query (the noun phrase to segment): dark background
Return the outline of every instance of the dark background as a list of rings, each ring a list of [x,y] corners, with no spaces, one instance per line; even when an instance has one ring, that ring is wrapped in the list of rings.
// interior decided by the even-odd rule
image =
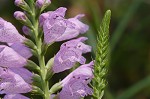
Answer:
[[[106,10],[109,9],[112,11],[112,15],[110,27],[110,40],[112,53],[111,54],[111,59],[108,76],[108,86],[105,93],[105,99],[116,99],[122,95],[129,96],[127,95],[133,96],[129,98],[125,97],[121,99],[150,99],[150,76],[149,78],[150,72],[150,0],[53,0],[51,5],[46,10],[53,10],[58,7],[63,6],[68,8],[67,12],[66,17],[72,17],[80,13],[85,13],[86,15],[83,21],[89,25],[90,25],[90,29],[86,35],[90,39],[86,42],[92,46],[93,46],[93,52],[91,55],[89,54],[86,55],[89,61],[91,60],[91,56],[94,57],[94,52],[96,45],[96,39],[97,31],[99,27],[101,20]],[[0,16],[6,20],[12,22],[16,27],[20,33],[22,33],[21,29],[21,25],[13,16],[14,11],[21,10],[13,4],[14,0],[0,0]],[[55,54],[59,49],[59,47],[62,42],[58,43],[49,48],[46,58],[47,60]],[[58,80],[56,75],[56,78],[52,80]]]

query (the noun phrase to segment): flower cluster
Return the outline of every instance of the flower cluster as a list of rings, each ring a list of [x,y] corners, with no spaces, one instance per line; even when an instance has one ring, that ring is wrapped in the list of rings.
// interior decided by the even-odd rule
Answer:
[[[58,97],[61,99],[80,99],[80,98],[88,95],[89,93],[90,95],[92,94],[92,90],[88,87],[88,83],[89,83],[93,76],[92,70],[93,62],[86,64],[85,63],[86,61],[86,59],[81,55],[88,52],[91,52],[91,46],[87,45],[83,43],[83,42],[88,39],[85,37],[81,37],[74,39],[71,38],[73,38],[77,37],[80,33],[84,33],[88,30],[88,26],[80,21],[78,20],[85,15],[81,14],[76,16],[77,17],[66,19],[64,18],[66,10],[66,8],[62,7],[60,7],[54,11],[46,12],[48,13],[43,13],[40,17],[40,24],[43,28],[44,34],[44,41],[49,44],[53,42],[63,41],[64,40],[72,39],[66,42],[61,45],[60,49],[54,58],[54,63],[52,69],[54,73],[58,73],[72,68],[77,62],[81,64],[85,64],[75,70],[70,74],[61,82],[63,87]]]
[[[27,59],[31,57],[32,55],[30,49],[23,44],[26,38],[25,38],[19,34],[15,27],[10,23],[1,18],[0,19],[0,42],[2,42],[6,45],[0,45],[0,94],[6,94],[4,98],[5,99],[29,99],[21,95],[21,93],[26,93],[31,91],[32,89],[30,84],[32,83],[32,73],[23,67],[27,64]]]
[[[40,13],[52,2],[49,0],[36,0],[34,3],[34,0],[26,1],[22,0],[15,0],[15,4],[24,10],[24,12],[18,11],[15,12],[14,15],[15,18],[23,23],[23,33],[32,38],[30,44],[27,44],[28,39],[18,33],[17,29],[10,23],[1,18],[0,19],[0,42],[4,42],[4,44],[0,46],[0,94],[5,94],[4,99],[30,99],[27,97],[20,94],[27,93],[33,91],[33,86],[36,86],[38,90],[35,92],[40,92],[44,99],[48,99],[53,97],[57,97],[59,99],[79,99],[88,95],[92,95],[92,89],[88,85],[93,77],[93,67],[94,63],[93,61],[86,65],[86,58],[82,55],[91,51],[92,47],[83,43],[89,38],[85,37],[78,37],[79,34],[83,34],[89,29],[88,25],[84,24],[79,20],[85,15],[80,14],[72,18],[65,19],[66,8],[62,7],[59,8],[54,11],[50,11],[45,13]],[[50,74],[58,73],[70,69],[76,65],[76,63],[80,63],[81,65],[60,82],[62,90],[56,95],[53,93],[49,93],[51,89],[49,89],[49,85],[47,85],[47,75],[51,73],[48,72],[53,72]],[[52,44],[60,41],[66,41],[60,47],[60,49],[53,59],[52,66],[45,66],[45,62],[44,58],[43,51],[46,51],[43,47],[47,48]],[[32,55],[36,56],[39,60],[39,70],[35,72],[33,70],[32,72],[25,68],[29,61],[29,59]],[[35,84],[33,79],[35,75],[34,74],[38,75],[40,80],[37,85]],[[40,15],[33,11],[39,11]],[[38,86],[40,83],[42,87]],[[31,1],[32,4],[28,5]],[[43,32],[39,31],[43,29]],[[28,46],[31,44],[32,46]],[[35,10],[28,10],[33,9]]]
[[[63,86],[63,88],[59,96],[60,99],[79,99],[89,94],[92,94],[92,90],[87,85],[92,78],[93,76],[92,70],[93,62],[86,64],[85,63],[86,61],[86,59],[81,55],[88,52],[91,52],[91,46],[84,44],[83,42],[87,40],[89,38],[84,37],[80,37],[75,39],[72,39],[76,37],[81,33],[81,34],[86,32],[88,30],[88,26],[80,21],[78,20],[85,15],[82,14],[78,15],[73,18],[66,19],[64,18],[66,10],[66,8],[62,7],[60,7],[54,11],[46,12],[48,13],[43,13],[40,17],[40,24],[43,28],[44,34],[44,41],[49,44],[53,42],[56,42],[71,39],[73,40],[70,40],[62,44],[59,51],[58,52],[55,56],[54,59],[54,63],[52,69],[54,73],[58,73],[72,68],[77,62],[81,64],[85,64],[81,66],[74,71],[70,74],[61,82]]]

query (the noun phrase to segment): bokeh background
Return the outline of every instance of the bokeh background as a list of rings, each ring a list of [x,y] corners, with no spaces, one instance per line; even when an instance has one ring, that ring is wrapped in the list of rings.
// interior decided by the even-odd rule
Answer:
[[[80,13],[84,13],[86,16],[82,20],[90,26],[90,30],[85,35],[90,39],[86,42],[90,45],[93,46],[93,50],[92,54],[85,55],[89,61],[95,56],[94,51],[96,47],[96,39],[97,31],[99,28],[100,23],[105,12],[108,8],[112,11],[112,15],[110,27],[110,37],[111,55],[111,59],[108,76],[108,85],[106,89],[104,99],[150,99],[150,0],[52,0],[52,4],[46,10],[54,10],[58,7],[63,6],[68,8],[67,12],[66,17],[72,17]],[[21,10],[13,4],[14,0],[0,0],[0,16],[6,20],[12,22],[16,26],[20,33],[22,33],[21,29],[21,25],[13,16],[14,11]],[[46,58],[47,60],[51,57],[58,51],[60,46],[62,42],[58,43],[49,48]],[[58,81],[60,76],[64,77],[68,72],[64,72],[58,75],[53,78],[53,82]]]

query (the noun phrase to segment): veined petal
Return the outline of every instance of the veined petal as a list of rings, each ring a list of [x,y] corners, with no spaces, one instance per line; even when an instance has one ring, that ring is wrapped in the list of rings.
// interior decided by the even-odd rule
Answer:
[[[62,72],[62,71],[72,68],[78,61],[81,64],[85,64],[86,60],[82,55],[84,53],[90,52],[91,50],[91,46],[84,44],[83,41],[84,41],[88,38],[83,37],[79,37],[81,38],[71,40],[66,42],[61,45],[60,49],[56,55],[55,54],[54,63],[53,69],[54,73]]]
[[[83,34],[84,33],[89,29],[89,26],[83,23],[78,19],[80,19],[85,15],[82,14],[80,14],[78,15],[73,18],[69,18],[68,20],[76,25],[76,30],[77,28],[80,32],[81,33]]]
[[[2,72],[0,74],[0,79],[1,77],[0,84],[0,94],[11,94],[22,93],[26,93],[31,91],[32,90],[30,85],[24,81],[22,77],[19,75],[13,72],[9,69],[1,68],[0,66],[0,68]]]
[[[0,19],[0,40],[1,42],[14,43],[18,42],[22,42],[26,39],[21,35],[20,35],[16,28],[9,22],[6,21],[1,18]]]
[[[92,52],[91,51],[91,46],[84,44],[83,42],[87,40],[89,38],[83,37],[79,37],[81,38],[74,39],[66,42],[61,45],[61,49],[67,47],[71,48],[72,47],[73,47],[81,51],[82,51],[82,53]]]
[[[41,27],[42,27],[46,19],[48,19],[48,18],[51,12],[52,14],[52,11],[51,11],[47,11],[49,12],[43,13],[41,14],[39,18],[39,22]]]
[[[63,18],[65,14],[66,10],[66,8],[61,7],[57,9],[57,10],[45,13],[41,15],[40,20],[41,25],[43,24],[44,37],[44,41],[49,44],[50,43],[58,40],[56,39],[59,37],[65,32],[67,24],[65,19]]]
[[[21,56],[11,48],[4,45],[0,45],[0,49],[2,49],[0,52],[0,66],[5,67],[23,67],[26,63],[26,59],[25,58]]]
[[[72,81],[73,82],[68,85],[63,87],[62,91],[60,92],[59,97],[61,99],[81,99],[81,97],[84,97],[88,95],[92,95],[92,91],[93,91],[87,84],[81,83],[83,82],[75,79],[76,80]]]
[[[40,17],[40,22],[41,26],[43,26],[44,35],[44,39],[46,43],[56,42],[70,39],[77,37],[80,33],[85,33],[88,29],[89,27],[85,24],[78,20],[85,15],[82,14],[78,15],[73,18],[66,19],[64,18],[66,10],[66,8],[61,7],[55,10],[56,11],[52,11],[45,13],[43,13]]]
[[[72,68],[75,64],[77,62],[78,62],[82,54],[81,51],[75,50],[76,49],[71,49],[63,48],[65,49],[60,49],[60,50],[56,55],[54,59],[54,63],[53,70],[55,73],[61,72],[68,69]]]
[[[48,21],[46,21],[43,27],[44,33],[44,41],[49,44],[50,43],[51,43],[57,40],[57,38],[61,36],[65,31],[66,29],[66,25],[65,20],[61,19],[63,20],[56,22],[51,26]]]
[[[94,64],[93,65],[93,61],[88,64],[83,65],[79,67],[71,73],[65,78],[61,81],[62,83],[63,88],[62,89],[60,92],[59,97],[61,99],[81,99],[79,98],[84,97],[88,95],[91,95],[93,90],[88,86],[88,84],[91,80],[93,77],[93,70],[92,68]]]
[[[27,59],[31,57],[32,55],[30,48],[29,48],[23,44],[21,43],[12,43],[14,44],[9,44],[10,47],[20,55],[23,57]]]
[[[68,21],[68,23],[70,23],[67,27],[65,33],[64,31],[63,35],[58,38],[57,41],[61,41],[70,39],[76,37],[81,33],[82,34],[86,32],[87,32],[87,31],[89,28],[89,26],[83,23],[78,19],[81,19],[84,15],[85,14],[80,14],[74,17],[75,18],[70,18],[66,21]]]
[[[93,61],[88,64],[81,65],[81,66],[76,69],[65,78],[60,82],[64,83],[61,85],[65,86],[66,85],[71,81],[75,79],[77,79],[81,80],[86,84],[88,84],[91,80],[93,77],[93,65],[94,65]]]
[[[20,75],[24,80],[25,81],[28,83],[32,83],[32,78],[33,74],[28,70],[24,68],[10,68],[10,70],[16,74]]]

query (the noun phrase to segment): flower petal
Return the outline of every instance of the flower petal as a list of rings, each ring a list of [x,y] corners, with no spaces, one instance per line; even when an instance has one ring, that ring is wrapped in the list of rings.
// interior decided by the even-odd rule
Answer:
[[[86,84],[88,84],[91,80],[93,77],[93,65],[94,65],[93,61],[88,64],[81,65],[81,66],[76,69],[65,78],[60,82],[64,83],[62,85],[64,86],[70,83],[72,80],[77,79],[81,80]]]
[[[31,51],[28,47],[21,43],[12,43],[14,44],[9,44],[11,48],[17,52],[18,54],[27,59],[31,57],[32,55]]]
[[[54,59],[54,63],[53,70],[55,73],[61,72],[68,69],[72,68],[75,64],[77,62],[78,62],[82,54],[80,51],[74,49],[70,49],[64,48],[65,49],[60,49],[60,50],[56,55]]]
[[[1,18],[0,19],[0,41],[2,42],[13,43],[18,42],[22,42],[26,39],[21,35],[19,34],[17,30],[11,23],[6,21]]]
[[[48,13],[43,13],[40,17],[40,23],[42,27],[43,25],[44,35],[44,39],[46,43],[56,42],[70,39],[77,37],[80,33],[84,33],[88,30],[88,26],[85,24],[79,21],[80,18],[84,16],[83,14],[78,15],[73,18],[66,19],[64,18],[66,10],[66,8],[61,7],[57,9],[58,10],[47,12]]]
[[[22,93],[26,93],[32,90],[30,85],[24,81],[22,77],[20,75],[16,74],[9,69],[2,68],[0,66],[1,72],[2,70],[3,69],[3,72],[0,73],[0,79],[1,77],[0,86],[0,94],[11,94]]]
[[[80,14],[78,15],[73,18],[68,19],[68,20],[76,25],[76,30],[77,28],[80,32],[81,33],[83,34],[84,33],[89,29],[89,26],[81,22],[82,21],[78,20],[84,16],[83,14]]]
[[[82,53],[92,52],[91,51],[91,46],[84,44],[83,42],[87,40],[89,38],[83,37],[79,37],[81,38],[74,39],[66,42],[61,45],[61,49],[65,47],[73,47],[81,51],[82,51]]]
[[[11,71],[21,76],[24,80],[25,81],[28,83],[32,83],[32,78],[33,74],[31,72],[24,68],[10,68]]]
[[[60,99],[81,99],[79,98],[84,97],[88,95],[91,95],[93,90],[88,86],[88,84],[91,80],[93,77],[93,70],[92,68],[94,64],[93,65],[93,61],[88,64],[83,65],[79,67],[71,73],[65,78],[60,82],[62,82],[62,86],[63,86],[62,90],[61,90],[59,95]]]
[[[82,55],[82,53],[86,53],[91,51],[91,46],[87,45],[81,42],[84,41],[88,38],[82,37],[80,37],[80,38],[72,40],[66,42],[61,45],[60,49],[56,55],[54,59],[54,64],[53,69],[54,73],[62,72],[62,71],[72,68],[78,61],[81,64],[85,64],[86,60]]]
[[[0,51],[0,66],[7,67],[23,67],[26,63],[26,59],[25,58],[21,56],[16,52],[12,49],[11,48],[4,45],[0,45],[1,50],[2,48],[4,49]]]

